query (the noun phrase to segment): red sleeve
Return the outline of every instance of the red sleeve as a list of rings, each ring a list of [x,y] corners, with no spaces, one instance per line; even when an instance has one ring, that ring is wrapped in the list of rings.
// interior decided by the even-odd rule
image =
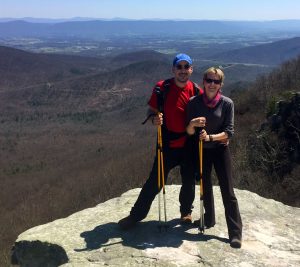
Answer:
[[[155,90],[156,87],[160,87],[161,88],[164,81],[159,81],[155,86],[152,91],[152,94],[148,102],[148,105],[153,108],[156,109],[157,109],[157,96]]]

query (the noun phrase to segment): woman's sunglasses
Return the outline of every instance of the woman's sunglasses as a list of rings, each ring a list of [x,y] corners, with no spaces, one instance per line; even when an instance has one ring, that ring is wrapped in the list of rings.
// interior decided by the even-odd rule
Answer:
[[[205,81],[208,83],[213,83],[214,81],[214,84],[218,84],[218,85],[222,83],[222,81],[220,80],[218,80],[206,78]]]

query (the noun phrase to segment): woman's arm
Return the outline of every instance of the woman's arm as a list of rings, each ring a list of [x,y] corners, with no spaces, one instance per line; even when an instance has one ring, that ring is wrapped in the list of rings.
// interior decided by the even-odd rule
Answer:
[[[222,132],[217,134],[212,134],[210,135],[205,132],[206,133],[201,133],[200,138],[201,139],[208,142],[215,141],[223,142],[227,143],[228,138],[228,134],[226,132]]]
[[[205,117],[196,117],[198,118],[194,118],[191,120],[186,128],[186,130],[189,135],[193,135],[195,132],[195,127],[197,127],[201,128],[205,127],[206,119]]]

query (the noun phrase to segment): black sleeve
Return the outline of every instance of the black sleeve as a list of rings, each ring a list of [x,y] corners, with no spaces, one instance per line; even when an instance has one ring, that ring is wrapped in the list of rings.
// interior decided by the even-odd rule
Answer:
[[[226,132],[227,133],[229,138],[233,136],[234,132],[234,105],[232,101],[231,101],[227,103],[225,110],[225,115],[224,128],[224,132]]]

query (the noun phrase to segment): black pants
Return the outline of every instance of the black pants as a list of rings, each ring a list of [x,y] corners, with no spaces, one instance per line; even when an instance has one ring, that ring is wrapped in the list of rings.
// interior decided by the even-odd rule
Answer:
[[[205,224],[213,226],[215,223],[215,213],[214,206],[213,189],[211,180],[211,176],[212,166],[214,166],[216,172],[220,187],[223,203],[225,210],[225,214],[228,230],[229,238],[236,237],[242,238],[242,223],[237,200],[233,190],[231,157],[229,147],[222,145],[216,148],[203,149],[203,183],[204,197],[205,219]]]
[[[180,206],[180,212],[185,215],[192,212],[192,204],[194,200],[195,196],[195,180],[193,175],[190,175],[187,164],[185,154],[185,148],[168,148],[163,150],[164,164],[165,184],[167,181],[167,177],[170,170],[176,166],[180,166],[180,171],[182,179],[182,186],[180,192],[179,198]],[[157,155],[156,155],[150,175],[143,187],[140,193],[136,202],[132,208],[130,214],[136,221],[140,221],[146,217],[150,209],[152,203],[155,197],[159,192],[158,188],[158,184]]]

